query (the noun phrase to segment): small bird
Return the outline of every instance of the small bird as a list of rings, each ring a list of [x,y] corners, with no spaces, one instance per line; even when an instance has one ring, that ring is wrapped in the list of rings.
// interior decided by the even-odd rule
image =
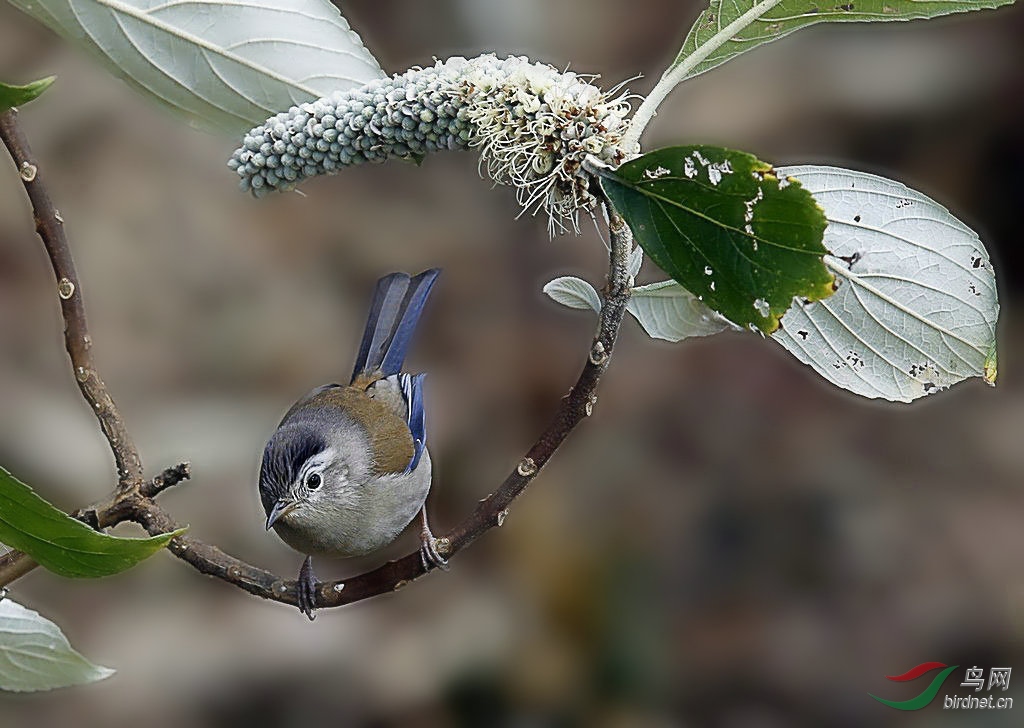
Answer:
[[[423,387],[425,375],[400,372],[416,325],[440,270],[430,269],[414,277],[396,272],[378,280],[350,385],[329,384],[314,389],[290,408],[265,446],[259,480],[260,497],[267,516],[266,526],[306,557],[299,572],[297,597],[300,610],[312,621],[316,606],[317,580],[312,567],[312,553],[346,557],[368,554],[392,542],[419,512],[422,521],[420,554],[425,568],[448,565],[431,533],[424,504],[431,484],[431,461],[426,445]]]

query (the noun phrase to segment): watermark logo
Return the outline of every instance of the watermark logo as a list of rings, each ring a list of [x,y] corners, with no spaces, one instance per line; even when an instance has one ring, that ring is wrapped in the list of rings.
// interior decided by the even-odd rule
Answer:
[[[1008,697],[997,697],[990,692],[995,688],[1005,692],[1008,688],[1012,671],[1011,667],[993,667],[989,669],[987,682],[982,668],[974,666],[967,669],[965,677],[960,687],[973,687],[975,694],[985,688],[991,693],[986,696],[969,695],[963,696],[945,694],[943,701],[943,709],[1012,709],[1013,699]],[[917,665],[901,675],[885,676],[889,681],[906,682],[918,679],[927,673],[941,668],[941,672],[935,675],[928,686],[916,697],[903,701],[888,700],[869,693],[873,699],[892,708],[906,711],[922,709],[934,701],[946,679],[960,666],[949,666],[940,662],[928,662]]]
[[[958,665],[951,666],[938,662],[928,662],[917,665],[901,675],[885,676],[889,681],[904,682],[914,680],[931,671],[940,668],[945,668],[933,678],[931,682],[920,694],[913,698],[905,701],[893,701],[882,698],[869,693],[870,697],[883,704],[896,709],[906,711],[922,709],[931,703],[938,693],[943,683],[949,675],[959,667]]]

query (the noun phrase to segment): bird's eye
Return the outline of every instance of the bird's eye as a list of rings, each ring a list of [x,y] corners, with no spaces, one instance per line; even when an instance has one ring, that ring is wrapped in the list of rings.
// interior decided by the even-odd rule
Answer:
[[[306,481],[306,485],[309,490],[315,490],[319,488],[322,484],[322,476],[318,473],[312,473],[307,477]]]

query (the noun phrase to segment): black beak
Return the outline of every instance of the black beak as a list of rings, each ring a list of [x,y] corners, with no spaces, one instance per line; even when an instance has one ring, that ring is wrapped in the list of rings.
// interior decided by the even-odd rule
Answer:
[[[269,531],[278,520],[284,515],[293,509],[298,504],[294,501],[278,500],[274,505],[268,516],[265,528]]]

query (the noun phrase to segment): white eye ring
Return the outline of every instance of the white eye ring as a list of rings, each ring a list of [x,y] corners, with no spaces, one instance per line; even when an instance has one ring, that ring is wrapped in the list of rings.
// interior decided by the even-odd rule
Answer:
[[[322,484],[322,476],[317,472],[313,472],[306,477],[306,486],[308,490],[313,491],[319,489]]]

